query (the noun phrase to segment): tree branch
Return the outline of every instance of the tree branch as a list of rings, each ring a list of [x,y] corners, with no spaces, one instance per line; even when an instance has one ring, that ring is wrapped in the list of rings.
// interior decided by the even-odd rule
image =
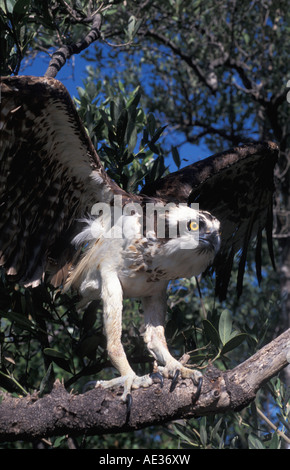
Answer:
[[[199,80],[207,86],[212,93],[216,93],[217,85],[215,81],[212,81],[210,74],[204,72],[201,68],[198,63],[192,56],[187,54],[180,49],[175,43],[165,36],[159,32],[150,29],[146,29],[142,34],[146,37],[151,37],[167,46],[182,60],[192,69],[193,69]]]
[[[88,34],[81,40],[73,44],[69,45],[65,45],[61,47],[53,54],[47,70],[44,76],[54,78],[62,67],[63,67],[68,59],[74,54],[78,54],[82,51],[87,48],[95,41],[100,38],[100,33],[101,23],[102,19],[100,14],[95,14],[97,15],[93,16],[92,27]]]
[[[121,391],[111,391],[98,388],[79,395],[67,392],[64,387],[59,381],[55,382],[52,392],[42,398],[38,398],[37,393],[23,398],[15,398],[5,393],[0,394],[2,401],[0,407],[0,441],[29,440],[65,434],[72,436],[85,434],[92,435],[136,430],[148,426],[160,424],[179,418],[187,418],[215,413],[224,413],[231,410],[237,411],[248,405],[255,397],[258,390],[271,378],[288,365],[290,358],[290,328],[247,360],[232,370],[223,372],[210,366],[205,373],[200,397],[195,404],[194,399],[196,388],[189,379],[180,380],[174,391],[170,392],[171,380],[165,379],[163,389],[158,382],[147,389],[134,390],[132,394],[133,400],[131,411],[127,417],[127,405],[120,400]]]

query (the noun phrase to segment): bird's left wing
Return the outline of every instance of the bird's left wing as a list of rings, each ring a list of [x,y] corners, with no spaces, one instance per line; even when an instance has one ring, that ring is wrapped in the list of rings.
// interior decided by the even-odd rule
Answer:
[[[89,213],[94,203],[101,201],[110,203],[115,193],[123,194],[122,190],[108,177],[78,115],[75,107],[65,87],[54,78],[21,77],[1,77],[0,130],[1,159],[0,166],[0,265],[4,266],[8,275],[26,284],[37,284],[44,274],[49,258],[55,265],[55,272],[64,273],[64,267],[70,261],[71,253],[70,242],[76,220]]]
[[[278,156],[278,146],[271,142],[259,142],[241,146],[219,153],[197,162],[144,187],[142,193],[178,203],[199,203],[199,209],[208,211],[221,222],[221,247],[214,264],[216,275],[216,293],[221,299],[225,299],[233,263],[234,256],[238,251],[240,255],[237,285],[239,295],[241,293],[247,252],[250,241],[256,237],[256,262],[257,278],[261,279],[261,243],[262,229],[266,229],[269,250],[273,263],[272,234],[272,203],[274,187],[273,178],[274,169]]]

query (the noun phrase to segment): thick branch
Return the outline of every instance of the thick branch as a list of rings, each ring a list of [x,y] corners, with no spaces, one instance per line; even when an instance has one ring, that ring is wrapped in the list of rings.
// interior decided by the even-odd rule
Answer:
[[[54,78],[62,67],[63,67],[68,59],[74,54],[78,54],[82,51],[87,48],[95,41],[100,38],[101,19],[101,14],[96,14],[93,18],[92,27],[88,34],[81,40],[73,44],[69,45],[65,45],[61,47],[53,54],[47,70],[45,76]]]
[[[230,371],[222,372],[209,366],[205,374],[200,397],[195,404],[193,400],[196,388],[190,380],[180,380],[174,391],[170,392],[171,380],[165,380],[164,387],[160,388],[160,384],[155,384],[147,389],[140,389],[132,392],[133,402],[129,418],[127,414],[127,405],[120,400],[120,392],[97,389],[91,390],[81,395],[68,393],[59,381],[55,383],[52,392],[42,398],[38,398],[37,394],[28,396],[24,398],[15,398],[3,393],[0,409],[0,441],[27,440],[65,434],[74,435],[86,434],[91,435],[137,430],[144,427],[163,423],[179,418],[188,418],[213,413],[224,413],[230,410],[237,411],[249,404],[254,399],[259,388],[272,377],[288,365],[290,353],[290,328],[243,363]]]

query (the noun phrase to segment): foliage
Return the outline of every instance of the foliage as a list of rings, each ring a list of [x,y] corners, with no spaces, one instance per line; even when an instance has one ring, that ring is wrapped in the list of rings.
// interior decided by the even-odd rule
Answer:
[[[88,17],[97,10],[103,14],[102,42],[85,53],[90,64],[87,69],[88,76],[75,101],[88,132],[110,176],[127,191],[137,191],[145,180],[153,180],[165,173],[168,155],[178,168],[182,162],[180,149],[183,143],[204,143],[213,150],[222,149],[225,142],[235,144],[252,137],[270,137],[280,140],[285,145],[289,133],[285,103],[281,98],[281,80],[286,79],[286,44],[289,39],[287,20],[289,12],[283,0],[277,9],[274,1],[261,2],[207,1],[111,2],[89,1],[67,2],[59,1],[7,0],[0,2],[1,74],[18,73],[21,63],[41,51],[49,52],[63,44],[71,44],[89,29]],[[8,284],[3,276],[0,287],[0,384],[3,389],[22,395],[37,389],[42,394],[48,392],[56,376],[63,379],[66,386],[80,392],[91,378],[105,378],[112,373],[106,354],[102,328],[101,305],[89,306],[81,316],[76,307],[77,295],[62,294],[47,284],[32,290]],[[221,304],[214,297],[213,278],[199,280],[200,297],[195,279],[174,282],[170,285],[168,320],[166,332],[171,350],[177,358],[190,350],[191,360],[203,368],[210,360],[218,368],[231,368],[256,351],[279,329],[279,313],[281,309],[278,278],[269,267],[265,248],[265,272],[261,289],[256,284],[253,266],[253,254],[249,253],[248,266],[242,297],[238,301],[235,294],[235,272],[226,303]],[[283,432],[289,432],[289,393],[278,378],[261,391],[256,403],[241,412],[220,417],[207,417],[185,423],[175,422],[165,432],[164,428],[145,430],[132,434],[75,440],[76,446],[100,448],[279,448],[282,444],[281,435],[269,430],[257,410],[262,409]],[[144,347],[140,331],[142,320],[139,303],[126,299],[123,340],[128,358],[136,372],[143,374],[152,369],[152,359]],[[54,447],[68,447],[67,437],[51,440]],[[122,48],[110,47],[108,41],[124,44]],[[276,121],[274,126],[269,113],[270,104]],[[168,128],[174,128],[174,141],[170,139]]]
[[[85,88],[78,88],[79,96],[75,101],[79,108],[79,113],[86,124],[87,130],[110,176],[123,188],[129,192],[136,192],[141,184],[150,176],[150,181],[154,181],[165,173],[164,159],[168,152],[164,151],[159,141],[164,129],[158,125],[152,113],[146,115],[144,109],[139,105],[141,94],[138,87],[130,93],[125,92],[122,82],[113,88],[107,80],[103,84],[100,80],[95,84],[93,80],[94,76],[90,67],[88,67],[89,78],[85,84]],[[99,103],[102,95],[106,97],[103,103]],[[177,151],[173,147],[172,152]]]
[[[274,1],[260,2],[252,1],[238,2],[230,0],[201,2],[197,0],[172,2],[144,2],[142,6],[131,3],[129,8],[120,4],[114,18],[119,18],[115,23],[105,22],[102,33],[110,37],[119,36],[129,19],[143,20],[136,32],[134,46],[128,55],[127,49],[114,48],[100,57],[98,44],[94,55],[93,48],[86,51],[87,57],[97,62],[96,73],[99,77],[110,76],[110,80],[121,79],[123,83],[129,83],[141,86],[146,97],[146,107],[174,129],[174,138],[179,135],[180,142],[193,143],[202,142],[215,151],[227,143],[235,145],[249,138],[287,139],[289,128],[287,121],[286,85],[288,73],[287,64],[289,45],[289,10],[287,1]],[[279,103],[278,116],[275,110]]]

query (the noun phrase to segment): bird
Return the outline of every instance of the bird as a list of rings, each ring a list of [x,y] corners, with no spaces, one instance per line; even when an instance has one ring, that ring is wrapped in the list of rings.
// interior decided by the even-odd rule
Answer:
[[[60,81],[49,77],[11,76],[1,78],[0,140],[1,144],[0,183],[0,265],[9,279],[34,288],[43,282],[48,273],[50,283],[64,290],[76,289],[81,297],[79,309],[100,298],[103,305],[103,325],[109,359],[120,375],[105,381],[97,381],[96,386],[104,389],[122,387],[122,400],[127,402],[133,389],[150,386],[154,379],[153,375],[137,376],[130,365],[121,342],[123,305],[123,298],[141,298],[144,315],[144,341],[156,364],[158,377],[191,378],[197,389],[202,384],[202,375],[200,371],[185,365],[171,355],[166,341],[164,329],[166,320],[168,283],[175,279],[196,277],[209,270],[215,271],[216,293],[223,300],[226,296],[235,255],[239,254],[237,289],[241,295],[247,252],[251,242],[256,239],[256,260],[257,278],[261,280],[261,239],[265,230],[271,258],[274,264],[272,239],[274,179],[273,175],[279,152],[278,146],[272,142],[250,142],[218,153],[144,185],[137,194],[128,193],[109,177],[65,87]]]

